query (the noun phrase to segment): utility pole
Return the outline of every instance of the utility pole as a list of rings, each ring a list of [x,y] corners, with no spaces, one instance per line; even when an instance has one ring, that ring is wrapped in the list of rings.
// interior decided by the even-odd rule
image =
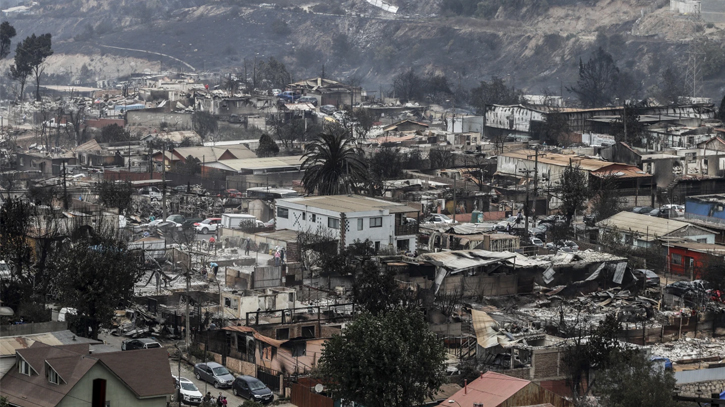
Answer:
[[[162,154],[162,200],[163,220],[165,221],[168,215],[166,203],[166,162],[165,164],[166,158],[166,143],[162,143]]]
[[[67,160],[63,159],[63,171],[62,169],[63,175],[63,204],[64,208],[67,212],[68,208],[68,201],[67,184],[66,180],[67,178],[66,161]]]
[[[189,321],[190,315],[190,289],[191,269],[187,267],[186,274],[186,292],[185,327],[185,346],[188,351],[190,344],[190,319]]]
[[[453,222],[455,225],[456,221],[456,210],[457,206],[456,191],[456,182],[457,180],[454,176],[453,193],[453,199],[454,203],[453,212]]]
[[[523,169],[518,170],[526,175],[526,197],[524,209],[525,231],[525,236],[528,236],[529,230],[528,228],[529,224],[528,220],[529,218],[529,202],[530,198],[529,193],[529,174],[536,170]]]

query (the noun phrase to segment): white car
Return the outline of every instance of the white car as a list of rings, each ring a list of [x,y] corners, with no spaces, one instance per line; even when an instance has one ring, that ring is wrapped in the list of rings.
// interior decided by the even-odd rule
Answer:
[[[543,247],[544,246],[544,242],[540,239],[532,236],[530,240],[532,244],[539,247]]]
[[[426,219],[426,222],[431,223],[454,223],[452,219],[446,215],[442,214],[433,214]]]
[[[277,96],[282,93],[282,90],[278,89],[272,89],[272,95],[276,97]]]
[[[203,395],[202,394],[192,381],[186,378],[182,377],[179,379],[177,376],[173,375],[174,380],[177,390],[180,389],[181,397],[181,403],[185,404],[196,405],[201,404]]]
[[[208,218],[203,221],[195,224],[194,223],[195,230],[199,233],[206,234],[211,232],[212,233],[216,232],[218,228],[221,224],[221,218]]]

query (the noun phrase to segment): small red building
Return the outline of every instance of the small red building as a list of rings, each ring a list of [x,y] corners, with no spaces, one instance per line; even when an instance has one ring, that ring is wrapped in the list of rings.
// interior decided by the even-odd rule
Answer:
[[[667,259],[670,273],[686,276],[693,278],[700,278],[699,270],[706,266],[711,262],[721,260],[725,255],[725,245],[702,243],[684,240],[673,242],[666,242],[662,245],[667,249]]]

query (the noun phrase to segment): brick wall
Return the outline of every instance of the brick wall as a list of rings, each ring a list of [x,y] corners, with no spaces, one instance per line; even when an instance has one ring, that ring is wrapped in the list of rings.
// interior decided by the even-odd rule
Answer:
[[[558,378],[564,375],[563,371],[564,363],[560,362],[560,359],[565,355],[557,349],[544,349],[542,350],[535,350],[532,359],[532,364],[534,371],[533,378],[539,380],[547,378],[551,379]]]

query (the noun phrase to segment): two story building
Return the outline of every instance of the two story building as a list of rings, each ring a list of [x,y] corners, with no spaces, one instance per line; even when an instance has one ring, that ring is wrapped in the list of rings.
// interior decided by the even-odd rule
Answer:
[[[417,238],[419,210],[403,204],[370,197],[354,195],[338,195],[336,196],[316,196],[276,199],[276,228],[293,230],[301,232],[322,233],[330,235],[339,241],[342,248],[357,241],[371,240],[377,250],[388,245],[400,251],[415,251]]]

